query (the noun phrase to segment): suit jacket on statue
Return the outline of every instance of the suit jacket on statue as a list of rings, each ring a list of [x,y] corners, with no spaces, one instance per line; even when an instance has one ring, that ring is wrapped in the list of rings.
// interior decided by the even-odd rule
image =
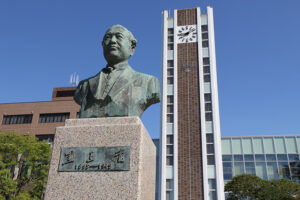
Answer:
[[[95,76],[84,80],[80,82],[75,92],[74,99],[81,106],[80,113],[80,118],[104,117],[125,116],[141,116],[144,110],[151,105],[160,102],[160,91],[158,79],[156,77],[134,71],[128,64],[123,70],[114,70],[111,77],[106,67]]]

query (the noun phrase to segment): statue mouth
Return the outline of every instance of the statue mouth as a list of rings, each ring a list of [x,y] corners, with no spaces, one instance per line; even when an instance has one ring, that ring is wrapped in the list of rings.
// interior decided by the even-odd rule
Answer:
[[[108,48],[110,50],[118,50],[120,48],[116,45],[109,45]]]

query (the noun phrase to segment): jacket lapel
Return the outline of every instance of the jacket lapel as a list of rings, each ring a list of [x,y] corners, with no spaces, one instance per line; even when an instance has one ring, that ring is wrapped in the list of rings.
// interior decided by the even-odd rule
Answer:
[[[93,77],[88,80],[89,84],[90,91],[94,98],[97,98],[97,92],[99,84],[99,81],[101,73],[103,73],[102,71],[100,72]]]
[[[107,84],[106,81],[100,81],[101,79],[105,79],[103,70],[93,77],[89,79],[89,85],[90,91],[92,95],[95,99],[99,99],[100,96],[101,96],[101,99],[106,99],[104,98],[108,95],[112,98],[126,87],[135,80],[134,73],[136,72],[128,65],[119,76],[112,78],[108,81],[109,87],[110,87],[107,92],[106,92],[102,95],[99,96],[99,91],[102,86],[101,83],[103,84]]]
[[[111,89],[108,94],[113,100],[115,96],[125,88],[135,80],[135,75],[134,77],[135,72],[129,65],[124,71],[118,78],[118,79],[115,83]]]

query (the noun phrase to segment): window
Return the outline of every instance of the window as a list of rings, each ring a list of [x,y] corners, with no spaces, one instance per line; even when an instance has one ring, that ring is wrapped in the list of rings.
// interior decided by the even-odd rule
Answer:
[[[207,144],[207,154],[214,154],[214,144]]]
[[[215,165],[215,162],[214,155],[207,155],[207,161],[208,165]]]
[[[287,155],[285,154],[278,154],[277,157],[278,161],[287,161]]]
[[[208,26],[207,25],[203,25],[201,26],[202,32],[204,32],[208,31]]]
[[[290,179],[290,173],[289,166],[287,162],[278,162],[278,163],[280,178],[283,178]]]
[[[232,145],[233,149],[231,150],[233,150],[233,154],[242,154],[241,142],[240,138],[232,138]]]
[[[224,173],[224,180],[231,180],[232,178],[232,173]],[[224,170],[225,172],[225,169]]]
[[[277,153],[286,153],[285,148],[284,142],[284,138],[282,137],[277,137],[279,138],[274,138],[275,148]]]
[[[212,111],[212,104],[210,103],[205,103],[205,111]]]
[[[254,155],[244,155],[245,162],[246,161],[254,161]]]
[[[202,33],[202,40],[207,40],[208,38],[208,33]]]
[[[299,157],[298,154],[288,154],[289,160],[292,161],[299,161]]]
[[[173,144],[173,135],[167,135],[167,144]]]
[[[173,121],[173,114],[167,114],[167,123],[173,123],[174,119]]]
[[[232,156],[230,155],[223,155],[222,158],[223,161],[232,161]]]
[[[208,74],[209,75],[204,75],[204,82],[210,82],[211,80],[210,79],[210,75]]]
[[[172,77],[168,77],[167,79],[167,83],[168,85],[172,85],[173,83],[173,78]]]
[[[173,49],[173,44],[168,44],[168,50],[173,50],[174,48]]]
[[[299,173],[300,171],[299,162],[290,162],[290,166],[291,174],[293,181],[299,183],[300,181],[300,173]]]
[[[210,63],[209,57],[204,57],[203,60],[203,64],[205,65],[209,65]]]
[[[258,161],[265,161],[265,159],[264,155],[257,155],[256,153],[255,158],[255,160]]]
[[[242,138],[243,153],[246,154],[253,154],[252,141],[252,139],[250,138]]]
[[[266,163],[264,162],[256,162],[256,176],[257,176],[263,179],[267,180],[267,179]]]
[[[213,143],[214,142],[213,138],[213,134],[206,134],[206,142],[209,143]]]
[[[173,36],[168,36],[168,41],[169,43],[173,43],[174,39],[173,41]]]
[[[245,162],[246,169],[247,168],[254,168],[255,166],[254,162]]]
[[[263,151],[263,147],[262,138],[253,138],[253,147],[254,153],[261,154],[265,153]]]
[[[173,69],[167,69],[167,75],[169,76],[173,76],[174,74],[174,73]]]
[[[206,113],[205,112],[205,117],[206,121],[212,121],[212,113],[210,112]]]
[[[54,134],[46,134],[42,135],[35,135],[38,139],[40,141],[44,141],[51,145],[51,148],[53,146],[54,138]]]
[[[230,138],[226,138],[225,140],[225,138],[221,140],[222,152],[224,154],[232,154],[231,140]]]
[[[243,156],[241,155],[234,155],[234,161],[243,161]]]
[[[168,68],[172,68],[174,65],[174,64],[173,60],[168,60],[167,62],[167,66]]]
[[[213,133],[213,126],[212,122],[205,122],[205,124],[206,128],[205,128],[207,133]]]
[[[268,176],[270,180],[277,179],[279,178],[278,170],[276,162],[268,162],[267,164],[267,168]]]
[[[202,47],[204,48],[209,46],[209,45],[208,41],[202,41]]]
[[[172,190],[173,188],[173,180],[171,179],[166,179],[166,189],[168,190]]]
[[[167,124],[167,134],[173,134],[174,130],[173,132],[173,124]]]
[[[173,200],[173,191],[166,191],[166,200]]]
[[[204,93],[205,102],[210,102],[211,100],[211,94],[210,93],[206,93],[205,95]]]
[[[297,153],[297,146],[296,141],[294,137],[286,137],[285,139],[286,143],[287,153]]]
[[[227,179],[232,179],[232,171],[233,167],[232,169],[232,164],[231,162],[227,163],[228,162],[224,163],[223,161],[223,167],[224,179],[229,180]]]
[[[203,72],[206,73],[210,73],[210,66],[204,66],[203,68]]]
[[[243,162],[234,162],[234,175],[244,174],[244,166]]]
[[[57,91],[56,93],[56,97],[73,97],[75,93],[75,90],[65,90],[63,91]]]
[[[173,35],[174,31],[174,29],[172,28],[168,28],[168,35]]]
[[[168,152],[165,152],[169,155],[173,155],[173,145],[167,145],[167,149],[165,150]]]
[[[173,105],[167,105],[167,113],[173,113]]]
[[[214,179],[208,179],[208,181],[209,189],[212,190],[216,189],[216,180]]]
[[[48,123],[63,122],[67,119],[69,119],[70,113],[50,113],[48,114],[40,114],[39,121],[39,123]]]
[[[226,168],[226,167],[229,168],[227,167],[231,168],[232,166],[232,162],[223,162],[223,167]]]
[[[32,119],[33,115],[31,114],[26,114],[24,115],[5,115],[4,114],[2,123],[3,125],[14,124],[25,124],[32,123]]]
[[[172,167],[173,163],[173,156],[167,156],[166,163],[167,166],[170,166],[171,165]]]
[[[173,101],[173,96],[172,95],[168,95],[167,98],[167,103],[169,104],[173,104],[174,100]]]
[[[276,155],[274,154],[267,154],[266,157],[267,161],[276,161]]]
[[[256,175],[255,167],[254,163],[250,162],[245,162],[246,170],[246,174]]]
[[[263,141],[264,145],[264,149],[266,154],[274,154],[275,152],[275,150],[273,142],[273,138],[268,138],[264,137],[263,139],[264,143]]]

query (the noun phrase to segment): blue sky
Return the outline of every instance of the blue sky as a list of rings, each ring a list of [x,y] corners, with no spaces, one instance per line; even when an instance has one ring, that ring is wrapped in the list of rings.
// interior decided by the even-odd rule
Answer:
[[[130,29],[138,40],[137,48],[134,56],[129,61],[135,70],[161,77],[161,46],[162,10],[190,8],[200,6],[204,13],[206,4],[210,4],[214,8],[215,26],[221,129],[223,136],[246,135],[300,134],[300,77],[300,11],[300,0],[294,0],[154,0],[149,1],[141,0],[112,1],[89,0],[0,0],[0,103],[43,101],[50,101],[53,87],[69,86],[70,73],[77,72],[80,79],[85,79],[97,73],[106,63],[102,55],[101,40],[106,29],[114,24],[121,24]],[[143,115],[142,120],[152,137],[159,137],[160,119],[160,105],[156,104],[148,109]]]

